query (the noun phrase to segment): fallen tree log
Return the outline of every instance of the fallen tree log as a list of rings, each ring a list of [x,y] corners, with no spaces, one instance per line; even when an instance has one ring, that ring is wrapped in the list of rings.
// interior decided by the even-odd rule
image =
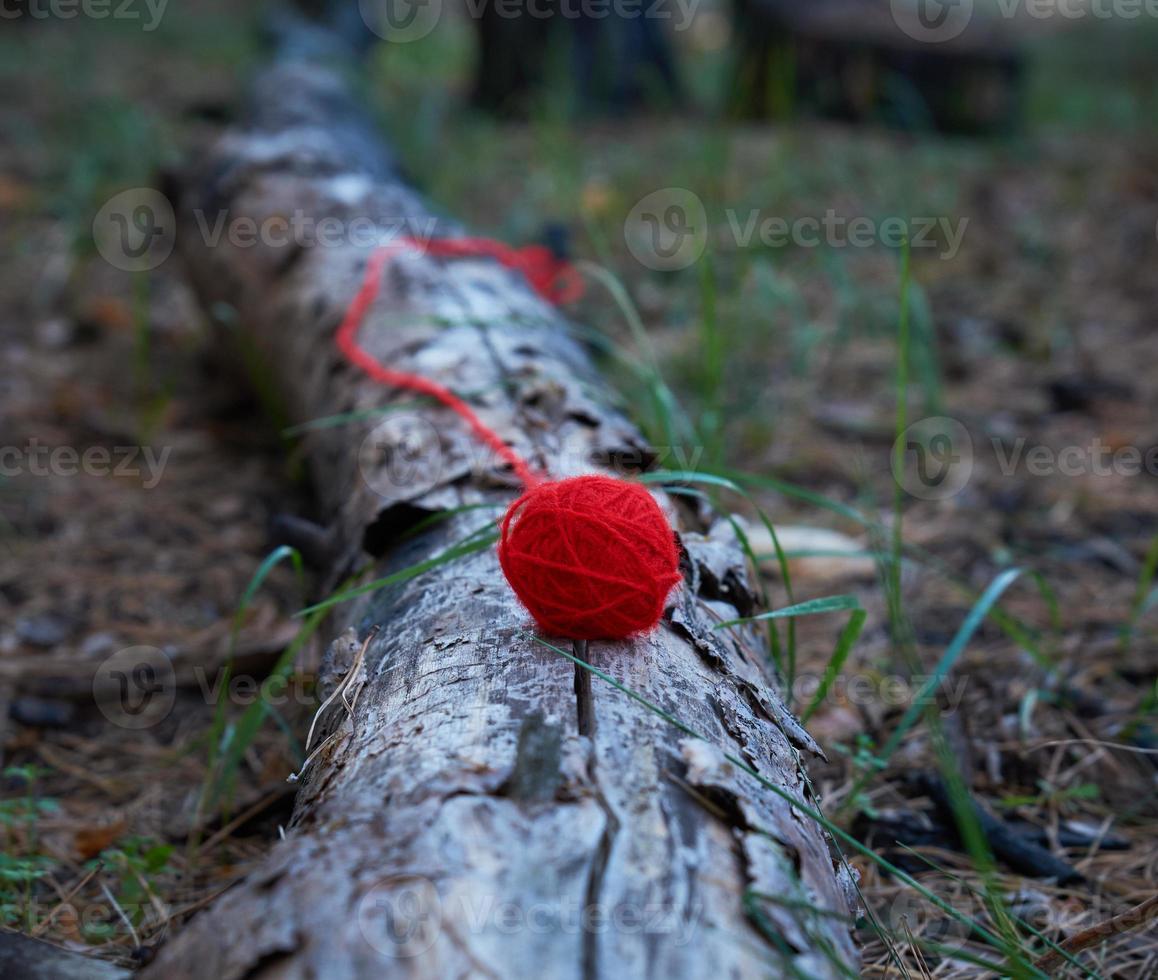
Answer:
[[[19,933],[0,931],[0,975],[28,980],[129,980],[131,973],[112,964],[59,947]]]
[[[683,977],[849,974],[857,959],[848,928],[853,883],[818,825],[723,758],[731,752],[797,800],[812,804],[802,756],[819,751],[771,686],[755,636],[712,628],[755,605],[732,528],[694,501],[662,499],[686,550],[685,581],[673,594],[658,631],[630,643],[590,643],[589,661],[707,737],[700,742],[539,642],[502,577],[493,547],[478,550],[336,608],[336,631],[320,680],[324,698],[343,684],[353,711],[330,709],[311,745],[325,744],[303,773],[291,825],[260,868],[177,931],[144,975],[161,978],[454,976]],[[511,476],[479,452],[455,416],[373,383],[340,359],[332,338],[371,251],[354,227],[419,236],[461,234],[402,183],[325,49],[327,43],[295,43],[258,78],[245,124],[225,134],[178,186],[179,242],[197,292],[224,332],[241,338],[297,422],[353,412],[354,422],[312,428],[303,436],[321,510],[330,527],[331,583],[372,559],[376,578],[432,558],[495,520],[517,491]],[[617,464],[621,471],[645,468],[652,457],[556,311],[511,271],[485,260],[442,261],[415,252],[388,264],[381,295],[362,326],[361,343],[384,363],[420,373],[469,396],[478,413],[525,456],[559,477]],[[316,242],[261,234],[296,216],[320,233]],[[346,234],[321,241],[322,223]],[[361,414],[392,405],[396,412],[367,419]]]

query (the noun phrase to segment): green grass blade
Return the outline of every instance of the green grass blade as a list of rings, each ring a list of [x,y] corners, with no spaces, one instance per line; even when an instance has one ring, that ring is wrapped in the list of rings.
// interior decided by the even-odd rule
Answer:
[[[304,585],[304,563],[299,552],[290,546],[279,546],[270,552],[255,571],[242,595],[232,621],[228,651],[214,711],[214,719],[209,734],[206,772],[198,799],[196,812],[199,819],[209,805],[216,803],[217,799],[213,792],[215,785],[220,785],[220,761],[233,737],[228,722],[227,704],[237,641],[247,612],[258,591],[276,567],[288,559],[293,566],[300,584]],[[190,838],[189,853],[192,859],[199,842],[195,835]]]
[[[640,479],[642,483],[666,485],[685,483],[700,484],[734,492],[752,505],[758,518],[770,535],[789,604],[795,603],[791,575],[786,556],[772,522],[748,492],[738,483],[721,475],[684,470],[658,470],[641,475]],[[769,624],[770,655],[777,669],[786,680],[786,688],[790,693],[794,688],[796,657],[796,643],[795,622],[791,617],[788,621],[786,657],[781,658],[779,635],[773,623]],[[759,578],[759,567],[757,563],[755,571]],[[673,493],[673,488],[668,485],[668,491]]]
[[[262,696],[247,708],[235,726],[224,755],[214,790],[213,799],[226,798],[231,794],[242,756],[253,743],[267,717],[276,711],[265,696],[271,681],[288,680],[299,653],[306,643],[317,631],[329,613],[328,608],[317,612],[306,619],[291,642],[278,658],[261,688]],[[295,750],[300,760],[303,754],[295,742]]]
[[[1002,594],[1022,573],[1022,568],[1007,569],[993,581],[972,608],[930,676],[922,686],[880,753],[881,760],[886,763],[928,704],[930,697],[952,668],[978,628]]]
[[[715,625],[715,629],[753,622],[860,609],[860,603],[856,596],[847,594],[810,600],[776,610],[769,611],[752,616],[724,621]]]
[[[305,574],[302,556],[295,548],[283,545],[276,548],[265,558],[252,577],[244,592],[233,620],[233,639],[235,640],[249,606],[259,589],[278,564],[288,559],[293,565],[300,586],[304,587]]]
[[[462,505],[433,513],[410,526],[400,537],[403,541],[414,537],[433,527],[446,522],[457,516],[482,510],[505,510],[507,505],[498,503],[478,503]]]
[[[1019,926],[1036,937],[1048,948],[1056,952],[1074,967],[1084,973],[1091,980],[1103,980],[1102,976],[1094,970],[1084,964],[1072,954],[1027,921],[1011,913],[1011,917]],[[975,897],[983,897],[983,893],[974,887],[965,879],[939,864],[923,853],[911,846],[895,840],[896,845],[914,858],[929,866],[933,870],[945,877],[952,880],[967,890]]]
[[[694,430],[679,407],[678,401],[663,378],[651,339],[636,308],[622,282],[606,268],[589,261],[575,263],[583,274],[602,285],[621,311],[633,340],[644,360],[644,364],[640,369],[652,399],[656,422],[661,428],[668,447],[692,444],[695,437]]]
[[[904,465],[904,433],[908,425],[908,379],[911,354],[909,304],[911,283],[909,242],[906,236],[901,246],[901,280],[895,401],[896,407],[892,468],[893,474],[902,474]],[[902,577],[903,523],[905,492],[900,479],[896,476],[894,483],[891,548],[892,561],[885,569],[889,618],[894,645],[899,647],[902,641]]]
[[[813,714],[823,702],[833,684],[839,675],[851,651],[862,631],[868,615],[863,608],[853,610],[848,622],[839,637],[833,654],[829,661],[817,690],[809,704],[800,716],[801,723],[806,724]]]
[[[980,923],[968,917],[925,887],[910,875],[873,851],[827,818],[820,811],[809,806],[763,776],[742,759],[732,753],[722,752],[724,758],[804,816],[813,820],[835,838],[887,871],[894,877],[914,889],[948,916],[968,926],[979,936],[996,948],[1004,951],[1005,945],[1002,939],[992,933]],[[533,634],[522,633],[527,637],[584,669],[635,701],[688,736],[711,744],[707,737],[609,675],[572,654]],[[1033,970],[1030,975],[1048,980],[1040,971]]]
[[[1120,647],[1124,651],[1128,645],[1140,620],[1158,601],[1158,589],[1153,588],[1155,577],[1158,572],[1158,535],[1156,535],[1149,546],[1139,577],[1128,623],[1122,630]]]
[[[713,475],[735,485],[751,486],[776,492],[784,496],[800,500],[833,513],[867,527],[874,525],[872,519],[855,508],[834,500],[800,485],[771,476],[762,474],[751,474],[726,468],[720,468],[700,476]]]
[[[485,550],[493,545],[498,539],[497,531],[488,525],[481,529],[485,534],[477,532],[435,556],[384,577],[354,588],[337,593],[323,601],[298,611],[297,616],[307,616],[390,586],[407,581],[458,558]]]
[[[714,267],[709,253],[699,262],[702,312],[699,319],[700,347],[700,359],[699,384],[702,407],[701,422],[699,427],[702,440],[707,447],[709,460],[715,465],[721,461],[723,448],[724,392],[727,341],[721,328],[717,310],[717,293]]]

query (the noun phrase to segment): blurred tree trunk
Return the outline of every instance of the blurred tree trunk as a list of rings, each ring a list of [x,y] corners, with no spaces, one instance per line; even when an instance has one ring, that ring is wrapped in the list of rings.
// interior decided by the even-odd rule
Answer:
[[[337,607],[334,640],[319,682],[324,699],[350,674],[351,714],[336,700],[312,742],[327,745],[303,774],[292,823],[259,868],[179,929],[144,975],[155,978],[544,976],[554,978],[832,976],[856,967],[849,930],[850,880],[819,827],[723,759],[722,750],[743,758],[792,797],[812,803],[801,756],[817,750],[763,674],[764,657],[753,635],[712,630],[718,620],[750,612],[754,602],[731,526],[694,504],[666,501],[689,556],[685,579],[656,633],[632,643],[591,643],[589,660],[708,737],[698,742],[539,643],[501,576],[492,547]],[[416,235],[461,233],[401,183],[337,73],[320,62],[286,58],[258,78],[248,123],[224,136],[180,185],[180,244],[199,295],[224,334],[238,333],[296,421],[413,402],[413,395],[385,390],[343,364],[334,348],[333,333],[360,280],[369,250],[364,242],[258,245],[229,232],[251,219],[259,230],[297,213],[353,233],[359,221]],[[412,255],[392,264],[360,339],[383,362],[418,371],[471,396],[489,425],[559,476],[599,461],[646,465],[650,454],[560,320],[515,274],[485,261],[440,262]],[[367,560],[377,578],[437,555],[500,514],[463,505],[508,503],[517,489],[480,454],[455,418],[433,408],[410,408],[392,416],[314,429],[303,438],[322,510],[331,524],[332,582]],[[224,213],[227,229],[215,246],[207,232]],[[360,640],[379,627],[354,672]]]
[[[933,129],[963,133],[1008,132],[1019,122],[1023,68],[1022,56],[993,20],[979,12],[958,35],[930,44],[911,23],[908,34],[891,11],[888,0],[813,0],[805,5],[784,0],[731,0],[737,37],[730,109],[738,118],[764,120],[806,115],[856,122],[885,123],[909,130]]]
[[[626,114],[651,106],[669,106],[682,102],[683,92],[670,42],[662,22],[652,17],[619,15],[613,5],[600,7],[598,0],[569,0],[565,5],[553,0],[541,0],[512,14],[502,3],[490,2],[481,6],[476,17],[478,48],[473,100],[480,109],[499,115],[526,116],[544,97],[562,101],[573,95],[582,114]]]

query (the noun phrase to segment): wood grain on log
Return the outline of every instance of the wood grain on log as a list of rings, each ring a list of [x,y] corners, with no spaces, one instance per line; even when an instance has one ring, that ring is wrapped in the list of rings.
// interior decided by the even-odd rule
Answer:
[[[540,644],[502,577],[492,547],[338,608],[338,629],[323,670],[323,697],[335,690],[371,627],[380,626],[348,691],[354,712],[337,709],[312,744],[338,733],[302,776],[293,823],[261,868],[178,931],[145,975],[158,978],[325,977],[728,977],[849,974],[857,960],[848,929],[851,883],[819,827],[723,759],[720,750],[736,754],[797,799],[812,803],[801,758],[818,750],[768,682],[763,654],[752,635],[712,628],[752,606],[742,555],[727,521],[663,498],[689,557],[686,577],[657,632],[631,643],[590,643],[589,661],[708,736],[708,743],[687,739],[656,715]],[[405,535],[421,518],[471,504],[505,504],[517,488],[472,442],[454,416],[372,383],[339,360],[332,338],[369,255],[366,228],[424,236],[460,233],[400,181],[337,70],[315,55],[280,58],[258,79],[247,123],[223,136],[180,187],[181,249],[205,309],[254,349],[296,421],[403,404],[396,414],[309,431],[304,446],[338,557],[330,582],[372,557],[376,577],[431,557],[497,518],[501,510],[471,509]],[[470,396],[481,416],[524,454],[557,476],[593,470],[598,461],[648,458],[648,451],[560,317],[515,274],[487,261],[440,262],[417,254],[394,261],[360,339],[382,362],[420,373]],[[228,228],[274,228],[298,214],[308,224],[326,219],[339,241],[281,245],[230,235]],[[773,896],[753,918],[749,893]],[[210,233],[221,214],[227,231],[214,244]]]

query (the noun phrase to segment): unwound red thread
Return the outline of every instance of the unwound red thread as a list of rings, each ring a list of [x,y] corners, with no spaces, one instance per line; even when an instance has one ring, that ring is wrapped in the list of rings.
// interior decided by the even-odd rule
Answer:
[[[337,330],[337,345],[345,358],[380,383],[428,395],[458,414],[481,441],[508,463],[527,489],[510,507],[500,524],[499,562],[516,595],[546,632],[575,639],[622,639],[653,629],[661,617],[668,593],[680,579],[675,538],[661,509],[644,486],[603,476],[583,476],[547,483],[455,394],[420,375],[388,369],[357,344],[358,329],[379,292],[385,265],[404,247],[443,257],[490,257],[522,271],[540,294],[555,300],[560,294],[559,262],[546,248],[516,249],[487,239],[465,238],[422,242],[399,238],[371,254],[361,286]]]
[[[491,429],[487,427],[468,404],[448,389],[420,375],[386,368],[358,344],[357,333],[368,311],[380,292],[383,268],[398,252],[407,247],[413,247],[430,252],[432,243],[415,242],[409,239],[398,239],[374,251],[368,260],[361,287],[347,309],[336,335],[337,346],[347,360],[380,383],[417,392],[432,397],[462,418],[478,438],[510,465],[521,482],[529,488],[543,479]]]

